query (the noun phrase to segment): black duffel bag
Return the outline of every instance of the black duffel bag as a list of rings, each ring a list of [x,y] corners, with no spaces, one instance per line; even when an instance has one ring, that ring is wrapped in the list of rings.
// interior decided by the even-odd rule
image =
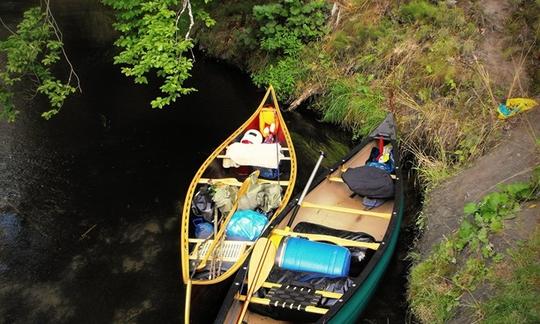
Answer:
[[[359,195],[371,198],[383,199],[392,198],[394,195],[394,183],[389,173],[379,168],[368,166],[362,166],[355,168],[350,168],[342,174],[342,178],[349,188],[350,190]]]

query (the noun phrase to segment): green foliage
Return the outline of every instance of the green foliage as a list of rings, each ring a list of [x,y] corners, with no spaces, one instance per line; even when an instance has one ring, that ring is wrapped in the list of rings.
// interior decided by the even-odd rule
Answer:
[[[482,314],[482,322],[487,323],[536,323],[540,322],[540,309],[538,306],[538,297],[540,293],[540,263],[540,230],[537,228],[530,240],[524,242],[517,248],[509,251],[509,256],[504,258],[497,266],[497,271],[492,271],[490,278],[494,283],[494,289],[490,294],[490,298],[484,303],[480,305],[480,310]]]
[[[463,207],[466,217],[461,223],[458,231],[438,244],[427,259],[412,268],[408,293],[413,312],[424,322],[442,323],[452,318],[455,307],[459,305],[460,297],[467,291],[472,291],[488,277],[489,272],[487,266],[488,262],[499,260],[503,257],[495,252],[489,238],[492,233],[499,232],[503,227],[503,220],[513,216],[519,209],[520,203],[535,198],[539,191],[539,178],[540,168],[537,168],[531,180],[526,183],[516,183],[502,186],[500,191],[488,194],[478,203],[469,203]],[[465,259],[459,263],[458,258]]]
[[[184,37],[184,33],[180,33],[177,23],[177,14],[175,10],[178,0],[102,0],[103,3],[115,9],[117,21],[114,26],[122,34],[115,43],[122,50],[115,58],[114,63],[122,66],[122,72],[127,76],[133,76],[136,83],[144,84],[148,82],[148,75],[153,72],[165,81],[160,88],[164,96],[155,98],[151,103],[152,108],[162,108],[174,102],[179,96],[192,92],[193,88],[184,87],[183,83],[189,76],[193,64],[192,60],[184,55],[194,46],[192,40]],[[197,14],[208,26],[214,23],[210,17],[200,12]]]
[[[529,93],[534,94],[540,93],[540,60],[537,59],[540,52],[540,1],[536,0],[511,0],[512,7],[516,8],[512,13],[510,18],[505,21],[505,25],[507,38],[505,43],[506,47],[505,51],[508,57],[512,56],[516,59],[528,53],[529,59],[524,70],[527,71],[531,79]]]
[[[340,123],[352,131],[354,139],[367,135],[380,124],[387,114],[382,107],[384,97],[380,91],[371,84],[373,78],[364,76],[359,74],[352,78],[346,79],[339,79],[331,83],[327,92],[318,104],[318,109],[323,112],[323,121],[334,123]]]
[[[252,75],[253,82],[260,87],[266,87],[268,84],[272,84],[276,91],[277,96],[280,100],[284,100],[294,93],[296,86],[296,81],[302,78],[305,74],[306,70],[301,61],[297,56],[285,56],[285,57],[272,64],[270,64],[263,69]]]
[[[304,44],[316,39],[324,34],[325,12],[328,8],[327,2],[321,0],[282,0],[276,3],[254,6],[253,13],[256,21],[260,24],[259,33],[260,47],[267,51],[279,54],[293,55],[299,53]]]
[[[316,39],[325,33],[325,19],[328,6],[324,0],[282,0],[277,3],[273,3],[253,6],[253,16],[259,27],[256,36],[261,50],[270,54],[269,62],[256,70],[252,75],[254,83],[259,86],[273,85],[280,99],[285,100],[295,92],[298,82],[307,76],[307,67],[302,61],[302,55],[305,44]]]
[[[76,91],[76,87],[70,84],[71,78],[64,82],[53,76],[51,69],[60,59],[63,43],[55,36],[54,27],[47,13],[42,11],[38,6],[24,12],[23,20],[19,24],[16,31],[4,41],[0,41],[0,54],[6,55],[6,63],[0,67],[0,105],[3,109],[0,113],[0,119],[5,119],[9,121],[14,121],[17,113],[13,100],[13,88],[28,76],[34,79],[38,85],[36,91],[48,97],[52,109],[41,114],[45,119],[49,119],[59,112],[66,98]]]
[[[438,10],[437,6],[430,3],[424,0],[414,0],[400,7],[400,11],[401,17],[406,21],[412,22],[418,20],[434,21],[437,16],[437,12]]]

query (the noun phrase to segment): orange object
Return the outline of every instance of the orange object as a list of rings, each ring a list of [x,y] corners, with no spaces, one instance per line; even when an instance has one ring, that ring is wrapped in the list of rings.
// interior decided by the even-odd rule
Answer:
[[[270,135],[276,135],[279,128],[279,121],[277,118],[275,109],[271,107],[266,107],[261,110],[259,117],[259,129],[261,133],[265,138]]]

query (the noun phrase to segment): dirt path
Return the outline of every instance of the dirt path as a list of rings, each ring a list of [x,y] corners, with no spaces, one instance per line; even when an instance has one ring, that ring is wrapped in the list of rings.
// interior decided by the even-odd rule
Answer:
[[[519,58],[512,60],[506,59],[504,55],[505,44],[506,38],[504,34],[504,23],[512,11],[512,4],[507,0],[483,0],[478,3],[483,8],[483,12],[485,27],[482,31],[483,41],[480,45],[479,50],[477,54],[483,62],[493,81],[505,88],[509,90],[514,82],[514,89],[526,92],[529,79],[524,69],[519,66]]]
[[[463,216],[463,208],[466,203],[479,201],[484,195],[497,190],[498,185],[526,180],[530,177],[535,166],[540,164],[540,149],[536,141],[540,136],[540,106],[530,111],[514,117],[505,122],[508,126],[499,144],[469,167],[430,192],[426,199],[423,211],[426,220],[427,228],[416,246],[424,259],[431,251],[432,247],[457,229]],[[519,69],[517,62],[506,59],[503,54],[505,41],[503,31],[503,24],[512,10],[510,1],[492,0],[479,1],[486,17],[483,41],[477,54],[482,60],[492,80],[504,89],[514,89],[513,96],[526,94],[529,81],[525,69]],[[527,203],[516,218],[505,222],[504,232],[493,238],[496,251],[504,251],[506,247],[513,246],[519,240],[526,239],[540,223],[540,203]],[[451,322],[456,323],[470,322],[473,316],[471,307],[464,306],[459,308],[456,315]],[[477,300],[489,297],[489,290],[484,287],[472,293]],[[474,302],[465,297],[461,301],[462,305]]]
[[[463,206],[469,202],[477,201],[490,192],[496,191],[499,184],[510,183],[528,179],[532,173],[533,168],[540,163],[538,151],[535,142],[540,135],[540,109],[537,108],[516,118],[516,126],[505,134],[500,144],[488,154],[478,159],[474,165],[460,173],[432,191],[427,198],[427,202],[423,209],[427,220],[427,229],[419,243],[419,251],[425,256],[430,250],[432,246],[456,229],[463,215]]]
[[[505,122],[511,130],[506,132],[499,144],[491,152],[477,160],[471,167],[465,170],[431,192],[427,198],[424,213],[427,219],[428,228],[420,241],[419,248],[421,253],[425,255],[435,243],[439,242],[444,236],[455,230],[461,218],[463,206],[468,202],[476,201],[490,192],[495,191],[498,185],[528,179],[534,167],[540,163],[536,139],[540,137],[540,108],[538,107],[529,112],[512,118]],[[503,88],[510,89],[515,74],[519,74],[519,79],[521,86],[526,88],[528,80],[523,69],[516,69],[516,63],[508,60],[503,57],[504,45],[503,23],[511,12],[511,5],[509,0],[484,0],[479,2],[484,10],[485,22],[484,39],[479,48],[478,56],[482,58],[485,66],[494,81]]]

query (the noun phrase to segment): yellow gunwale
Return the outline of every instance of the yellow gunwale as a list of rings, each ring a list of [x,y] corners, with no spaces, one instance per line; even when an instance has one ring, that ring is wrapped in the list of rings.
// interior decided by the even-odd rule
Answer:
[[[183,282],[189,286],[194,285],[210,285],[219,283],[225,280],[235,273],[240,268],[244,261],[251,251],[252,247],[249,247],[233,266],[216,278],[204,280],[200,279],[191,279],[189,271],[189,219],[192,199],[202,176],[208,167],[223,151],[231,143],[251,124],[254,119],[258,117],[259,112],[270,97],[276,110],[282,132],[283,132],[289,153],[291,167],[290,168],[290,176],[288,180],[289,184],[284,192],[282,202],[275,212],[273,217],[270,222],[285,208],[292,194],[296,177],[297,166],[296,161],[296,155],[291,137],[281,113],[276,95],[272,86],[270,85],[261,102],[256,110],[247,121],[234,132],[219,146],[214,151],[204,162],[196,173],[189,186],[186,195],[182,212],[181,226],[180,231],[180,245],[182,274]]]

